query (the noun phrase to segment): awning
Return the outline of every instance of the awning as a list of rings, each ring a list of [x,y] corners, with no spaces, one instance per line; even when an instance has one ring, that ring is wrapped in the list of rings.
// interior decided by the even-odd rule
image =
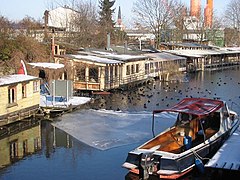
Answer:
[[[199,116],[203,116],[216,111],[222,107],[224,106],[224,102],[219,100],[210,99],[204,98],[185,98],[177,104],[170,108],[162,110],[155,110],[154,109],[153,114],[164,112],[177,112],[190,114]]]

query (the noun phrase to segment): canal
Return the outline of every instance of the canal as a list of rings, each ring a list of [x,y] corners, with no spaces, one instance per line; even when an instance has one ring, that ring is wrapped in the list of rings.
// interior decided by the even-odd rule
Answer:
[[[102,180],[117,180],[128,179],[127,171],[121,167],[125,160],[128,152],[152,137],[151,130],[151,111],[157,109],[163,109],[174,104],[183,98],[188,97],[195,97],[218,98],[226,101],[230,108],[240,114],[240,95],[239,91],[240,87],[240,68],[227,69],[229,70],[209,71],[186,75],[187,82],[171,82],[165,83],[157,81],[153,83],[127,91],[118,91],[108,95],[96,96],[95,101],[88,105],[85,109],[76,111],[55,119],[53,123],[48,121],[34,122],[24,122],[14,127],[8,127],[12,129],[11,134],[4,134],[4,129],[0,129],[0,180],[9,180],[22,179],[27,180],[34,179],[38,180],[45,179],[74,179],[93,180],[97,179]],[[160,132],[174,123],[166,120],[162,122],[156,122],[156,131]]]

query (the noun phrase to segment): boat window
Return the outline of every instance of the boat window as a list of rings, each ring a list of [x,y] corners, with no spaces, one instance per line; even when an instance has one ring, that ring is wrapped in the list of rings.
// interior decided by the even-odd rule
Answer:
[[[178,116],[177,120],[176,125],[184,125],[189,124],[192,119],[192,115],[190,114],[183,113],[179,113]]]
[[[229,113],[227,109],[226,104],[225,105],[222,109],[223,111],[223,117],[225,120],[228,116],[229,118]]]
[[[220,113],[218,112],[213,112],[211,113],[207,116],[201,119],[202,125],[203,125],[203,129],[205,130],[209,128],[213,130],[219,130],[220,126]]]

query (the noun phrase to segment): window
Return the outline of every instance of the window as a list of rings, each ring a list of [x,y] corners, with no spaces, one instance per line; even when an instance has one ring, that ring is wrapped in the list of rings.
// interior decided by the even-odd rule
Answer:
[[[9,87],[8,92],[8,103],[11,104],[16,102],[16,86],[12,87]]]
[[[134,74],[135,72],[135,70],[134,65],[131,65],[131,74]]]
[[[131,66],[127,65],[126,70],[126,75],[130,75],[130,67]]]
[[[149,64],[145,64],[145,74],[149,74]]]
[[[28,151],[28,140],[24,140],[23,143],[23,154],[24,156],[27,155]]]
[[[33,91],[34,93],[39,91],[38,82],[39,81],[34,81],[33,84]]]
[[[85,72],[85,68],[87,67],[78,67],[76,70],[76,80],[79,81],[83,81],[83,83],[86,79]]]
[[[18,155],[18,145],[17,140],[10,142],[10,157],[11,161],[15,161],[17,159]]]
[[[35,138],[34,141],[34,150],[36,151],[40,149],[40,139],[39,138]]]
[[[22,98],[26,98],[27,97],[27,93],[26,92],[27,89],[26,86],[27,88],[26,84],[22,84]]]
[[[115,66],[115,77],[119,76],[118,75],[118,66]]]
[[[98,67],[90,67],[89,70],[89,81],[92,82],[98,82]]]
[[[136,73],[139,73],[139,64],[136,64]]]

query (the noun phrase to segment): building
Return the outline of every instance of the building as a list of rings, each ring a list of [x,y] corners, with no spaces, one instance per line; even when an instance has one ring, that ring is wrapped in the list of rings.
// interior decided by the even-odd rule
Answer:
[[[55,61],[58,63],[70,64],[69,65],[72,69],[67,73],[73,73],[66,76],[72,77],[73,82],[75,91],[85,91],[83,90],[92,91],[104,91],[117,88],[120,88],[128,84],[135,83],[149,79],[149,75],[145,73],[145,63],[148,59],[148,57],[139,55],[119,55],[107,52],[95,51],[91,53],[70,54],[62,56],[55,56]]]
[[[0,78],[0,96],[1,94],[0,103],[0,126],[4,125],[20,120],[33,116],[34,116],[39,107],[40,99],[40,79],[37,77],[26,75],[7,75],[9,76],[4,76]]]
[[[52,10],[46,10],[44,14],[45,27],[47,27],[58,30],[67,31],[74,31],[74,24],[73,22],[76,17],[78,13],[72,9],[66,6],[62,7],[59,7]]]
[[[180,49],[178,50],[170,50],[166,51],[166,52],[185,57],[187,58],[187,63],[186,68],[187,72],[192,72],[205,70],[209,69],[210,70],[227,68],[231,67],[235,65],[239,65],[240,63],[240,51],[238,50],[218,49],[205,49],[199,50],[201,49],[195,50]]]
[[[172,76],[171,78],[176,75],[186,71],[186,58],[181,56],[179,56],[164,52],[158,52],[156,53],[152,53],[144,54],[144,55],[149,57],[152,60],[147,62],[146,61],[145,68],[150,76],[155,77],[153,78],[158,77],[160,80],[169,81],[170,74]],[[180,77],[179,79],[175,78],[175,80],[177,80],[181,81]]]
[[[121,31],[125,30],[125,27],[122,21],[121,14],[121,9],[119,5],[119,7],[117,21],[114,27],[117,29],[121,30]]]

